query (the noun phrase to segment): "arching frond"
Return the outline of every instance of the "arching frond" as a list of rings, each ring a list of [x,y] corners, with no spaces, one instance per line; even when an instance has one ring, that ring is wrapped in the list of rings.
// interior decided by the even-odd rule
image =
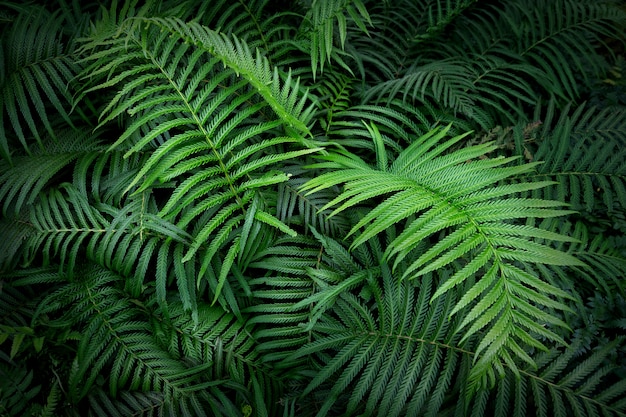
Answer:
[[[131,147],[126,156],[138,153],[153,145],[159,136],[166,138],[144,163],[126,189],[142,193],[163,182],[176,182],[177,186],[157,215],[184,230],[194,221],[193,240],[183,255],[182,262],[189,263],[199,252],[202,259],[196,282],[206,277],[217,301],[226,282],[229,270],[242,248],[238,234],[249,210],[254,219],[290,233],[289,228],[269,213],[263,205],[254,205],[256,194],[288,179],[287,174],[270,168],[284,161],[318,151],[315,147],[307,149],[309,142],[303,135],[307,132],[310,109],[305,108],[306,96],[300,97],[298,83],[289,76],[283,81],[276,69],[271,70],[267,59],[259,52],[254,56],[244,41],[214,31],[195,23],[185,24],[178,19],[146,19],[140,24],[123,26],[127,36],[116,42],[116,47],[92,54],[90,71],[98,73],[111,69],[120,72],[115,77],[95,84],[92,91],[118,84],[120,92],[107,107],[103,124],[126,112],[138,117],[115,143],[114,148],[130,141]],[[129,48],[138,64],[127,68],[127,60],[116,60],[111,54]],[[223,250],[225,258],[213,273],[215,254]],[[148,133],[140,130],[156,118],[161,117]],[[226,69],[219,69],[216,64],[221,61]],[[267,113],[270,108],[279,118]]]
[[[357,247],[394,224],[406,222],[404,231],[388,244],[385,255],[398,265],[408,253],[436,233],[445,233],[404,271],[402,277],[414,279],[470,255],[463,267],[437,289],[433,297],[439,297],[478,274],[480,278],[457,304],[451,314],[469,309],[458,329],[465,331],[463,341],[480,331],[482,341],[477,348],[473,374],[476,379],[492,375],[496,361],[503,360],[513,366],[513,356],[532,364],[532,359],[524,352],[518,343],[544,349],[543,344],[536,341],[531,334],[539,334],[554,341],[563,341],[558,335],[535,322],[539,321],[557,326],[566,326],[559,317],[540,310],[538,306],[567,311],[567,306],[551,297],[568,297],[567,293],[520,269],[514,262],[556,265],[581,265],[580,261],[565,253],[556,251],[535,241],[535,237],[566,241],[570,238],[533,227],[515,225],[512,221],[518,218],[559,216],[568,212],[554,209],[561,203],[549,200],[506,198],[512,194],[541,187],[547,183],[534,183],[494,186],[497,182],[522,172],[530,172],[532,164],[515,167],[503,166],[512,159],[504,158],[474,160],[496,148],[488,143],[441,156],[442,152],[467,135],[461,135],[440,143],[447,129],[432,131],[418,139],[385,168],[374,169],[357,157],[346,152],[331,154],[316,166],[334,170],[309,181],[303,188],[311,193],[344,183],[344,191],[323,208],[336,207],[334,212],[340,212],[373,198],[383,200],[353,227],[351,235],[364,228],[363,233],[354,239],[352,247]]]

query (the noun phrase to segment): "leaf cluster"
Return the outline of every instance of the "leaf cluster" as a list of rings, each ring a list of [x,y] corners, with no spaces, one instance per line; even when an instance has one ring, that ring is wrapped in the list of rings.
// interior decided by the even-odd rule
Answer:
[[[619,96],[626,14],[615,0],[410,1],[330,0],[275,1],[115,0],[106,3],[59,0],[55,3],[0,2],[0,414],[10,416],[566,416],[626,416],[626,237],[626,113],[619,99],[597,99],[608,88]]]

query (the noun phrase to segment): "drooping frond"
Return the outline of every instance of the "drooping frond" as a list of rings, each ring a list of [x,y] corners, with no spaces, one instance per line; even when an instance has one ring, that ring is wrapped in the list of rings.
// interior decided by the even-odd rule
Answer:
[[[26,151],[30,153],[33,137],[41,149],[45,146],[41,135],[45,133],[55,138],[54,117],[63,120],[68,124],[73,125],[68,113],[72,103],[68,85],[81,69],[75,58],[72,44],[62,40],[63,20],[56,14],[51,14],[41,7],[31,7],[28,13],[21,14],[11,23],[11,27],[4,27],[0,41],[2,67],[0,74],[0,116],[3,120],[0,124],[0,156],[9,161],[15,145],[13,141],[18,140]]]
[[[367,25],[371,23],[370,17],[365,5],[362,0],[312,0],[307,14],[300,30],[310,41],[309,49],[311,60],[311,70],[315,79],[318,67],[322,73],[325,63],[333,59],[347,69],[346,65],[337,50],[342,51],[345,47],[349,24],[355,25],[363,32],[367,33]],[[339,40],[337,43],[335,32],[337,27]]]
[[[500,359],[515,368],[513,357],[533,363],[521,346],[546,347],[532,336],[536,334],[555,341],[562,341],[559,336],[536,322],[566,327],[560,318],[539,309],[547,307],[563,311],[569,308],[559,300],[569,295],[519,268],[516,263],[535,263],[553,265],[581,265],[574,257],[537,242],[536,238],[568,241],[570,238],[533,227],[514,224],[515,219],[534,217],[555,217],[569,212],[555,209],[561,204],[554,201],[506,197],[513,194],[542,187],[548,183],[531,183],[495,186],[498,181],[532,169],[533,164],[511,167],[504,167],[512,158],[478,159],[496,147],[491,144],[479,145],[445,155],[440,154],[467,135],[461,135],[440,143],[447,130],[438,128],[419,138],[392,162],[379,164],[375,169],[354,155],[344,152],[322,157],[318,167],[334,169],[308,182],[303,188],[311,193],[341,184],[345,186],[342,193],[323,208],[336,207],[334,212],[340,212],[374,198],[383,199],[353,227],[350,234],[364,230],[352,243],[353,249],[395,224],[405,224],[403,231],[388,244],[385,256],[393,259],[396,266],[415,248],[436,233],[445,233],[403,272],[402,278],[415,279],[466,257],[465,265],[437,289],[432,298],[441,296],[461,284],[477,277],[477,281],[458,302],[451,314],[464,311],[464,317],[457,330],[464,330],[463,341],[479,332],[481,341],[477,348],[473,374],[477,379],[491,374]]]
[[[76,366],[72,368],[69,377],[68,395],[75,403],[90,394],[99,379],[105,374],[107,390],[114,399],[118,392],[125,389],[132,391],[158,391],[164,396],[163,409],[185,416],[204,416],[209,409],[212,415],[236,415],[237,411],[233,404],[221,391],[228,383],[218,377],[214,379],[205,373],[212,363],[186,364],[179,360],[158,343],[143,311],[122,293],[118,285],[120,277],[104,269],[96,267],[83,268],[80,278],[56,290],[43,300],[35,315],[35,320],[40,320],[45,316],[55,316],[49,326],[65,326],[69,324],[80,332],[81,336],[76,353]],[[228,389],[237,388],[235,384]]]

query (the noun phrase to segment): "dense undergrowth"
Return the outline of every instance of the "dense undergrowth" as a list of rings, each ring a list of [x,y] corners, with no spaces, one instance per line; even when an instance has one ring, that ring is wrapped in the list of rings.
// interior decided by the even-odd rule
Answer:
[[[400,0],[202,1],[186,0],[87,2],[60,0],[56,3],[0,2],[0,416],[626,416],[626,282],[626,70],[624,50],[626,13],[621,2],[606,0]]]

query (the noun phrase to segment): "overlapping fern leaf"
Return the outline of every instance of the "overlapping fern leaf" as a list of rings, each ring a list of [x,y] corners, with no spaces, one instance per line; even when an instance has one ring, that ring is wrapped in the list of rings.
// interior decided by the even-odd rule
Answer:
[[[12,140],[17,140],[28,153],[35,143],[40,147],[44,146],[42,135],[47,134],[54,137],[56,130],[54,126],[55,120],[60,119],[72,126],[69,111],[73,100],[67,86],[79,72],[81,68],[76,59],[73,42],[64,42],[63,35],[64,17],[58,13],[50,13],[45,8],[33,5],[28,7],[8,24],[4,22],[0,42],[2,65],[0,72],[0,116],[3,120],[0,124],[0,157],[10,161],[15,145]]]
[[[245,387],[235,382],[228,382],[226,375],[211,375],[206,372],[210,368],[217,369],[230,361],[226,354],[229,345],[241,347],[236,335],[242,340],[247,339],[231,323],[226,326],[213,326],[204,330],[205,349],[215,349],[218,356],[210,360],[199,362],[186,342],[162,345],[149,322],[148,310],[139,303],[134,303],[122,290],[121,277],[101,267],[85,267],[80,277],[57,289],[42,301],[35,315],[35,322],[42,321],[51,327],[72,325],[81,334],[76,353],[76,362],[69,375],[68,395],[71,401],[76,402],[91,394],[94,387],[101,386],[114,399],[121,390],[145,392],[158,391],[163,397],[160,411],[178,415],[236,415],[239,411],[223,390],[245,391]],[[189,342],[194,338],[191,328],[174,329],[173,332],[182,332],[190,337]],[[209,324],[208,317],[215,312],[203,311],[202,317]],[[177,316],[190,315],[181,308]],[[105,382],[97,380],[104,374],[108,375]],[[220,341],[212,344],[209,337],[209,328],[211,337]],[[238,370],[226,367],[224,372],[232,372]],[[245,357],[244,350],[237,350],[240,356]],[[126,403],[142,405],[143,401],[130,402]],[[96,414],[105,416],[107,407],[102,407],[103,414]],[[180,356],[189,357],[187,364]],[[220,308],[217,318],[224,314]]]
[[[340,212],[375,198],[381,201],[352,228],[351,235],[362,229],[362,233],[353,239],[351,247],[356,248],[392,225],[403,224],[405,229],[387,245],[385,257],[394,260],[395,267],[413,250],[434,235],[438,236],[438,242],[432,244],[404,270],[400,278],[416,279],[430,272],[439,270],[453,262],[465,259],[463,267],[441,285],[433,296],[434,300],[467,281],[476,278],[476,282],[457,303],[450,315],[463,313],[464,319],[457,327],[464,332],[463,341],[479,333],[481,341],[477,348],[473,376],[478,379],[493,376],[501,360],[516,370],[515,358],[533,364],[532,360],[525,351],[525,346],[546,349],[533,335],[540,335],[551,341],[563,342],[560,336],[542,325],[567,327],[556,312],[552,314],[542,309],[569,310],[563,300],[569,297],[567,293],[520,269],[518,263],[536,263],[552,265],[581,265],[580,261],[569,255],[537,242],[535,238],[567,241],[572,239],[539,228],[515,224],[516,219],[532,217],[552,217],[567,214],[566,210],[557,210],[562,203],[547,200],[514,198],[513,194],[542,187],[549,183],[534,183],[493,185],[516,174],[531,171],[533,164],[505,167],[511,158],[479,159],[496,147],[492,144],[479,145],[445,155],[443,151],[467,135],[457,136],[442,142],[448,129],[436,129],[421,137],[408,147],[393,161],[389,161],[381,140],[374,135],[373,139],[377,142],[377,167],[372,167],[354,155],[346,152],[329,154],[316,167],[333,169],[308,182],[303,188],[311,193],[341,184],[345,187],[341,194],[323,208],[336,207],[334,212]]]
[[[286,181],[289,175],[274,168],[281,162],[318,151],[306,137],[309,109],[296,81],[289,76],[282,80],[277,69],[272,70],[267,59],[258,51],[254,55],[243,40],[214,31],[195,23],[184,23],[180,20],[153,18],[141,22],[129,21],[120,26],[124,35],[112,39],[113,46],[94,51],[89,58],[91,77],[112,70],[116,75],[94,82],[90,92],[115,85],[120,91],[104,110],[102,126],[125,112],[136,118],[112,145],[112,149],[127,145],[126,156],[143,153],[150,148],[150,155],[123,192],[143,193],[162,183],[175,184],[175,188],[156,215],[183,230],[193,224],[193,240],[185,250],[181,262],[188,263],[198,254],[202,260],[194,279],[199,282],[210,276],[215,280],[209,284],[216,302],[225,284],[229,270],[245,244],[241,227],[247,220],[264,223],[283,231],[295,233],[271,213],[273,197],[262,197],[262,190]],[[213,256],[224,249],[226,255],[222,264],[214,272]],[[124,52],[125,59],[114,58],[118,52]]]
[[[538,169],[534,178],[543,180],[548,179],[553,180],[557,183],[543,190],[542,198],[557,198],[570,204],[575,209],[591,213],[595,210],[606,208],[610,212],[626,207],[626,167],[624,163],[626,152],[624,145],[626,141],[624,121],[624,109],[607,109],[600,110],[582,105],[571,112],[566,108],[556,120],[553,107],[549,107],[542,121],[543,125],[539,143],[527,143],[523,145],[529,151],[533,158],[544,162]],[[518,141],[521,145],[525,140],[519,137]]]
[[[2,2],[0,15],[0,414],[12,416],[329,416],[626,416],[626,360],[623,334],[626,327],[626,229],[625,114],[622,108],[592,108],[582,103],[581,94],[592,100],[605,90],[590,91],[599,84],[620,83],[617,72],[604,82],[604,71],[623,54],[625,12],[612,0],[512,0],[504,2],[465,0],[308,0],[295,2],[262,0],[114,0],[106,3],[61,0],[51,2]]]
[[[471,353],[458,345],[460,337],[454,333],[461,318],[449,320],[447,316],[453,304],[453,294],[449,293],[430,303],[430,297],[435,291],[430,273],[421,283],[418,291],[408,280],[399,284],[387,265],[378,266],[378,274],[362,275],[360,284],[365,290],[359,297],[348,291],[339,291],[332,309],[313,326],[314,340],[298,350],[294,357],[319,354],[320,369],[304,390],[303,395],[314,397],[312,402],[321,404],[311,415],[323,416],[328,414],[394,416],[434,415],[442,408],[446,393],[454,384],[455,374],[459,368],[470,368],[472,359]]]

